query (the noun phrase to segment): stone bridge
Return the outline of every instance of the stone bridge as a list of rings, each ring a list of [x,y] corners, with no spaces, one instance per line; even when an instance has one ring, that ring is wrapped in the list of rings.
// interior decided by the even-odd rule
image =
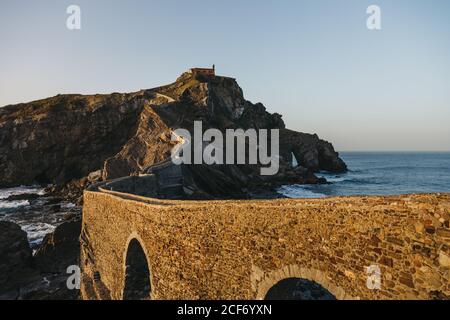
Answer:
[[[382,197],[351,197],[316,199],[292,199],[225,201],[190,201],[161,199],[155,174],[136,177],[128,177],[97,185],[84,193],[83,223],[81,239],[82,295],[83,299],[303,299],[448,299],[450,295],[450,231],[449,227],[450,195],[446,194]]]

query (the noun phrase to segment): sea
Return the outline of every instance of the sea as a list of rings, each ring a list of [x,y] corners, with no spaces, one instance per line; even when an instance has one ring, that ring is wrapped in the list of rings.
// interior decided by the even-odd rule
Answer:
[[[450,152],[341,152],[340,155],[347,165],[349,169],[347,173],[339,174],[332,174],[319,171],[318,176],[326,178],[330,184],[320,185],[290,185],[279,188],[278,192],[292,198],[319,198],[337,196],[368,195],[390,195],[446,192],[450,192]]]
[[[63,222],[66,214],[70,212],[75,208],[74,204],[64,201],[49,205],[48,201],[53,199],[51,197],[47,197],[45,193],[45,186],[34,185],[30,186],[20,186],[12,188],[0,189],[0,221],[10,221],[18,224],[27,234],[29,242],[32,248],[37,247],[42,241],[46,234],[53,232],[57,226]],[[8,200],[9,196],[20,195],[28,195],[35,194],[42,197],[31,200]],[[56,211],[52,209],[56,206]]]

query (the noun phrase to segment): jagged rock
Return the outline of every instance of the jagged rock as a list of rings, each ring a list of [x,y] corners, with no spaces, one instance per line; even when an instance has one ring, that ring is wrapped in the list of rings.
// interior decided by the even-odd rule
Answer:
[[[80,178],[93,171],[101,168],[105,159],[114,155],[119,152],[124,143],[134,134],[134,129],[143,105],[143,99],[142,95],[125,94],[84,96],[78,95],[62,95],[29,103],[10,106],[0,108],[0,187],[7,187],[36,182],[45,183],[65,183],[75,178]]]
[[[34,255],[34,262],[37,269],[44,273],[65,273],[68,267],[72,265],[78,265],[80,246],[79,238],[81,230],[81,219],[73,219],[75,220],[65,222],[57,227],[53,233],[46,235],[42,243]]]
[[[191,179],[196,188],[197,196],[199,192],[206,196],[206,197],[211,196],[219,198],[243,198],[247,197],[246,188],[249,182],[247,177],[238,166],[232,165],[194,165],[190,166],[183,166],[183,171],[184,179],[187,180]]]
[[[29,278],[33,274],[32,265],[32,252],[28,242],[26,233],[15,223],[4,221],[0,221],[0,298],[9,291],[10,293],[3,298],[14,298],[14,293],[10,292],[16,292],[20,285],[27,282]]]
[[[320,139],[316,134],[306,134],[286,129],[280,131],[280,152],[285,159],[290,159],[291,153],[295,156],[300,165],[311,170],[316,171],[322,170],[332,172],[344,172],[347,170],[347,166],[334,149],[331,143]]]
[[[16,299],[25,300],[75,300],[79,299],[79,290],[69,290],[66,283],[67,281],[67,274],[45,274],[36,279],[21,287],[20,294]]]
[[[7,201],[13,201],[28,200],[28,201],[37,199],[41,196],[37,194],[27,193],[26,193],[24,194],[12,195],[5,199]]]
[[[93,172],[92,172],[88,175],[87,180],[91,183],[95,183],[102,179],[102,170],[98,170]]]
[[[170,137],[170,130],[154,110],[146,106],[141,113],[137,130],[134,136],[126,142],[121,151],[114,156],[106,160],[104,164],[103,177],[106,180],[125,176],[142,171],[148,165],[159,162],[170,156],[170,151],[173,146],[170,142],[170,138],[163,140],[159,137],[167,135]]]
[[[69,290],[66,285],[67,277],[66,268],[71,265],[78,265],[80,248],[79,239],[81,224],[79,216],[59,226],[52,234],[47,235],[33,257],[26,233],[17,224],[0,220],[0,300],[46,299],[77,299],[79,295],[79,290]]]

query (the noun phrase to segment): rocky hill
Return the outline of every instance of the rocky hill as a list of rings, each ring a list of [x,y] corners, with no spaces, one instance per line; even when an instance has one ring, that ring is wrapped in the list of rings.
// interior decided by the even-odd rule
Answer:
[[[262,178],[257,175],[254,167],[239,165],[233,169],[214,166],[207,172],[199,171],[212,176],[208,180],[226,179],[231,188],[237,188],[243,192],[260,187],[267,188],[284,183],[314,183],[323,182],[312,174],[319,170],[337,172],[346,171],[346,166],[330,144],[313,135],[287,130],[280,114],[269,114],[261,103],[254,104],[246,100],[241,89],[235,79],[224,77],[205,77],[184,72],[173,84],[133,93],[101,95],[60,95],[42,100],[0,108],[0,188],[35,183],[49,183],[63,186],[67,190],[82,190],[86,185],[95,181],[140,173],[151,165],[168,158],[174,143],[170,141],[172,130],[179,128],[192,129],[194,120],[203,120],[203,129],[217,128],[223,131],[228,128],[280,129],[280,140],[281,170],[275,177]],[[291,168],[292,153],[296,158],[301,167]],[[215,196],[215,191],[206,189]],[[224,189],[216,192],[227,193]]]

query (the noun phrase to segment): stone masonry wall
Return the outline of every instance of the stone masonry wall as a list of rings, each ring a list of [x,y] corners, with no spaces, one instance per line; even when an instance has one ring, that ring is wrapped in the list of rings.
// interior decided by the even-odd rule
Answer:
[[[383,197],[352,197],[317,199],[289,199],[254,201],[166,201],[110,192],[85,191],[84,200],[81,263],[83,272],[82,295],[84,299],[121,299],[124,287],[125,261],[128,243],[135,238],[141,243],[148,260],[153,299],[263,299],[268,290],[280,280],[293,277],[316,281],[339,299],[445,299],[450,297],[450,195],[443,194]],[[368,266],[377,265],[381,271],[381,287],[378,291],[367,288]]]

